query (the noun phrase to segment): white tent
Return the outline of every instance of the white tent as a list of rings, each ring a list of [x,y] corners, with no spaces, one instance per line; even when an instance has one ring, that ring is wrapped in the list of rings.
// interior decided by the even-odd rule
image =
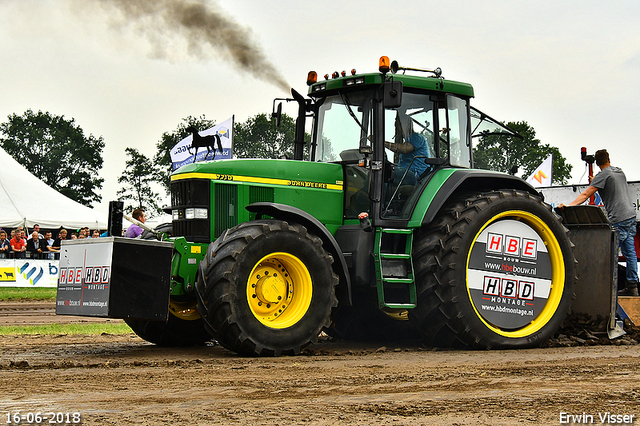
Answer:
[[[33,175],[0,147],[0,226],[8,231],[20,225],[30,228],[35,224],[39,224],[43,228],[58,228],[62,226],[66,228],[73,229],[87,226],[92,229],[107,229],[107,214],[99,212],[74,201],[58,192]]]

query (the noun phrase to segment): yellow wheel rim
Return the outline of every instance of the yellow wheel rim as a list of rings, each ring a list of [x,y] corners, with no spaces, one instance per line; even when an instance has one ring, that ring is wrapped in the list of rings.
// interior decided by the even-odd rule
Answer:
[[[197,320],[201,318],[196,308],[196,302],[178,302],[170,299],[169,313],[183,320]]]
[[[482,227],[475,236],[467,257],[466,269],[467,273],[467,293],[477,316],[492,331],[500,335],[511,338],[522,338],[532,335],[544,327],[554,316],[562,299],[565,286],[565,272],[564,259],[559,242],[547,224],[540,218],[528,212],[517,210],[513,210],[496,215]],[[533,229],[542,240],[548,252],[552,271],[550,292],[545,305],[531,322],[515,330],[505,330],[490,323],[479,313],[471,297],[468,282],[469,260],[475,244],[482,231],[493,223],[502,219],[521,221]]]
[[[301,320],[308,310],[312,300],[313,288],[311,277],[307,268],[301,260],[291,254],[280,252],[276,252],[263,257],[253,268],[248,279],[246,289],[248,303],[253,315],[263,324],[274,329],[282,329],[292,326]]]

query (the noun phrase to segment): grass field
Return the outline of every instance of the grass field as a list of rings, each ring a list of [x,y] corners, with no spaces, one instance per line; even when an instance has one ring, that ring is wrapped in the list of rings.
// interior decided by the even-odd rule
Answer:
[[[0,287],[0,301],[15,300],[55,300],[57,288],[49,288],[35,287],[31,288],[27,287]]]
[[[125,323],[84,323],[82,324],[50,324],[18,326],[0,326],[0,336],[5,335],[89,335],[112,334],[128,334],[133,332]],[[37,288],[0,287],[0,301],[55,301],[56,295],[56,288]]]
[[[118,323],[114,324],[108,323],[88,323],[84,324],[48,324],[38,325],[16,326],[0,326],[0,336],[17,335],[93,335],[110,334],[119,335],[133,333],[133,332],[126,323]]]

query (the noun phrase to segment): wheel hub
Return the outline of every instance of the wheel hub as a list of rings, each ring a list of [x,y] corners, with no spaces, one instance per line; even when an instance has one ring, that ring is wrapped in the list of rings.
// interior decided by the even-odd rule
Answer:
[[[197,320],[201,318],[196,308],[195,302],[179,302],[172,300],[170,300],[169,312],[175,316],[183,320]]]
[[[312,292],[312,284],[308,271],[303,263],[293,255],[278,252],[266,256],[260,260],[252,270],[247,283],[247,298],[250,309],[258,320],[265,325],[275,328],[285,328],[300,320],[310,305]]]
[[[277,272],[271,272],[271,274],[268,269],[257,274],[256,293],[258,299],[264,303],[277,303],[286,297],[287,289],[288,285]]]

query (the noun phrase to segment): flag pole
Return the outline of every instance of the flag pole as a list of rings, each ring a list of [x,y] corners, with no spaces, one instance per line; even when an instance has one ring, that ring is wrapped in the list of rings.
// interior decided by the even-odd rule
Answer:
[[[230,151],[229,158],[233,158],[233,152],[234,154],[233,146],[234,140],[233,135],[235,124],[235,114],[232,115],[232,120],[230,132],[230,140],[231,142],[230,147]]]

